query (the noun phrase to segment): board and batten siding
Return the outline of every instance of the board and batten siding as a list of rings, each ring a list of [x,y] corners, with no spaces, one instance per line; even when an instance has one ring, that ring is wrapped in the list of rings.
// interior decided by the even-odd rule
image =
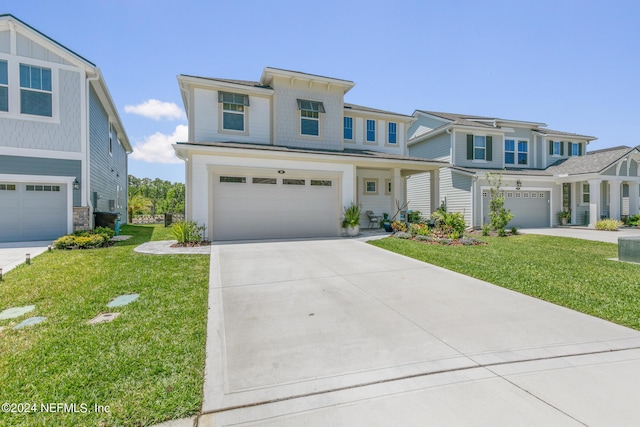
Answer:
[[[428,216],[432,213],[431,208],[431,193],[430,189],[431,177],[431,173],[423,173],[410,176],[407,179],[407,194],[408,210],[415,211],[419,211],[424,216]]]
[[[16,120],[14,117],[0,118],[0,146],[19,148],[75,152],[81,152],[81,115],[80,111],[82,103],[81,96],[81,76],[79,72],[64,70],[59,70],[58,75],[59,80],[57,97],[59,105],[59,123],[55,123],[37,120],[30,120],[28,115],[21,115],[20,120]]]
[[[10,43],[11,39],[9,31],[0,31],[0,52],[9,54],[10,52]]]
[[[126,211],[127,191],[127,158],[125,150],[118,141],[114,131],[114,138],[112,142],[112,154],[109,153],[109,118],[92,87],[89,98],[89,128],[90,134],[89,138],[90,152],[90,184],[91,200],[94,200],[93,193],[97,193],[97,203],[94,207],[94,211],[109,212],[109,200],[115,200],[115,212],[121,212],[121,222],[125,223],[127,219]]]
[[[218,91],[204,88],[194,88],[194,105],[192,113],[193,117],[194,135],[195,142],[228,141],[262,144],[270,144],[270,124],[271,110],[269,97],[249,95],[249,106],[245,108],[247,120],[245,122],[245,132],[222,131],[220,120],[221,114],[219,110],[221,105],[218,101]],[[227,91],[235,93],[232,89]]]
[[[429,159],[447,161],[451,161],[451,135],[445,132],[427,140],[409,146],[408,150],[408,154],[413,157],[419,157]]]
[[[81,160],[55,159],[18,156],[8,156],[0,155],[0,173],[7,174],[30,175],[77,177],[81,177]],[[80,191],[73,191],[73,206],[81,206],[81,196]],[[44,180],[41,184],[48,184]]]
[[[440,170],[440,200],[446,202],[447,212],[451,213],[455,212],[459,212],[464,215],[466,226],[472,226],[472,195],[471,190],[472,180],[472,176],[458,173],[449,168],[445,168]]]
[[[19,33],[16,33],[16,52],[18,56],[26,57],[53,63],[68,65],[72,65],[71,63],[63,58],[47,49],[43,46]]]

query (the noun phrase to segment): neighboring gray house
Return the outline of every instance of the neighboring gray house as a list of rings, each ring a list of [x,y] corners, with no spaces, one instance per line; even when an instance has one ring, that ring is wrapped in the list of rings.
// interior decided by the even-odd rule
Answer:
[[[429,215],[431,203],[422,203],[435,198],[445,203],[449,211],[463,212],[467,225],[477,228],[489,222],[489,184],[486,179],[487,172],[501,175],[506,207],[515,215],[509,226],[522,227],[549,227],[559,224],[558,212],[571,211],[570,225],[592,225],[602,217],[618,218],[639,212],[640,174],[640,153],[637,148],[619,147],[587,152],[587,146],[595,137],[546,129],[543,123],[417,110],[414,114],[415,120],[408,131],[408,152],[410,156],[451,162],[452,167],[441,169],[439,176],[415,175],[407,179],[407,198],[410,202],[409,208]]]
[[[131,152],[131,147],[101,72],[94,64],[11,15],[0,15],[0,242],[31,240],[51,240],[77,229],[93,227],[93,211],[122,212],[122,222],[126,221],[127,193],[127,154]]]

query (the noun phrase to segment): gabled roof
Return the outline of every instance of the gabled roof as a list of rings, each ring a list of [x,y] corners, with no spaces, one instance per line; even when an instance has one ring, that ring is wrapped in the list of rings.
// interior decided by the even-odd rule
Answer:
[[[256,81],[240,80],[234,79],[218,78],[198,76],[185,74],[180,74],[180,76],[211,81],[215,82],[219,82],[235,84],[243,86],[262,88],[271,88],[268,86],[262,85],[260,82]]]

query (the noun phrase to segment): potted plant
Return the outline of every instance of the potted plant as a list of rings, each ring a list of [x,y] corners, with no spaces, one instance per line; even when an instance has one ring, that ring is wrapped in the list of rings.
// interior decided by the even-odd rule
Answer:
[[[571,217],[571,212],[566,210],[564,210],[560,212],[559,211],[558,215],[561,225],[566,226],[568,223]]]
[[[349,206],[344,208],[344,217],[342,222],[342,226],[346,229],[347,235],[352,237],[357,235],[359,233],[360,225],[361,206],[353,203]]]
[[[387,213],[383,213],[383,218],[382,225],[387,233],[392,231],[391,225],[391,221],[389,219],[389,214]]]

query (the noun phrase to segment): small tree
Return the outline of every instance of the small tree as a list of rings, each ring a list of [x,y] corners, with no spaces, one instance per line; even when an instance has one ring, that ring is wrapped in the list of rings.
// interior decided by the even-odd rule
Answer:
[[[502,183],[502,174],[498,174],[486,173],[486,179],[491,186],[490,190],[489,213],[491,226],[498,234],[498,235],[503,237],[506,236],[505,228],[514,216],[510,211],[505,209],[504,206],[505,199],[500,190]]]
[[[129,197],[128,211],[129,223],[131,224],[133,221],[133,215],[148,212],[152,206],[152,202],[147,198],[139,194]]]

